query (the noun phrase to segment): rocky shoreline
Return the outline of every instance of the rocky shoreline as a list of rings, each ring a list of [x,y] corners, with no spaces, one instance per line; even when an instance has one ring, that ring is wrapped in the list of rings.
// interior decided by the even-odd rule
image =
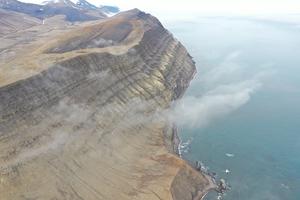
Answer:
[[[215,178],[211,175],[202,171],[197,168],[197,162],[195,163],[193,163],[187,160],[185,160],[188,164],[189,165],[200,174],[205,177],[205,178],[209,183],[207,186],[200,191],[198,191],[197,196],[193,197],[193,200],[200,200],[204,199],[208,192],[214,191],[218,192],[220,189],[220,187],[216,182]],[[172,137],[173,149],[174,150],[173,153],[175,154],[179,157],[184,160],[181,153],[180,146],[182,142],[178,134],[178,129],[176,125],[174,123],[172,127],[173,131]]]

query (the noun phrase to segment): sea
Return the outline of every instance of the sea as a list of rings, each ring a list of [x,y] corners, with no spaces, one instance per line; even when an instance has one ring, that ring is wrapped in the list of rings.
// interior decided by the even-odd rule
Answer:
[[[182,100],[178,102],[178,123],[183,144],[181,148],[183,157],[192,162],[200,161],[212,172],[216,172],[218,180],[224,178],[231,188],[221,198],[225,200],[300,200],[300,20],[288,20],[298,16],[292,15],[282,17],[262,16],[237,17],[233,16],[202,16],[184,20],[168,21],[163,24],[184,44],[195,61],[197,66],[197,73],[188,90]],[[218,198],[218,194],[213,192],[205,196],[205,200],[214,200]]]

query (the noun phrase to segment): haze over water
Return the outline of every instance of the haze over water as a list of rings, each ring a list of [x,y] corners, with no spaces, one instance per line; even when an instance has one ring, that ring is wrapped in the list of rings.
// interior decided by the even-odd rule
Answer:
[[[194,20],[179,21],[165,23],[166,27],[186,46],[196,62],[198,72],[183,100],[178,106],[177,111],[180,116],[177,120],[180,126],[182,140],[192,139],[189,149],[183,156],[188,159],[194,161],[200,160],[209,167],[211,171],[217,172],[219,178],[225,178],[233,188],[224,196],[224,200],[300,200],[300,73],[300,25],[293,22],[268,19],[237,17],[200,17]],[[216,194],[211,194],[206,198],[210,200],[216,199]],[[231,173],[225,174],[225,169],[229,169]]]

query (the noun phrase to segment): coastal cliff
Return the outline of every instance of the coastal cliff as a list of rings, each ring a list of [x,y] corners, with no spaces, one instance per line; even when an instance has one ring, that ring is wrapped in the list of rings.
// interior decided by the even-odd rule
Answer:
[[[21,48],[16,43],[9,52],[14,52],[13,56],[6,53],[1,65],[0,74],[0,188],[1,200],[16,200],[31,199],[50,200],[54,199],[91,200],[141,199],[145,200],[163,199],[184,200],[201,199],[206,192],[214,187],[209,179],[195,170],[176,155],[176,134],[173,126],[166,116],[160,114],[170,107],[171,103],[181,97],[187,88],[196,71],[194,62],[182,44],[167,31],[155,17],[135,9],[121,13],[113,17],[72,27],[62,26],[53,32],[34,35],[35,39],[29,41]]]

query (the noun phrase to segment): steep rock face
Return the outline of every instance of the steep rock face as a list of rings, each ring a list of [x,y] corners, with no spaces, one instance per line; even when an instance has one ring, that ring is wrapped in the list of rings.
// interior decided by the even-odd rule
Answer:
[[[112,199],[200,199],[206,191],[212,187],[209,179],[198,173],[172,152],[172,140],[175,136],[171,125],[163,113],[169,107],[171,102],[181,96],[187,87],[195,72],[194,63],[184,47],[152,16],[136,10],[121,14],[94,25],[89,25],[59,36],[36,51],[22,56],[34,59],[32,70],[19,76],[8,73],[7,80],[1,81],[0,96],[0,188],[1,200],[42,199],[40,200],[65,199],[105,200]],[[14,65],[21,62],[19,57],[16,62],[12,61]],[[26,63],[18,67],[26,67]]]

